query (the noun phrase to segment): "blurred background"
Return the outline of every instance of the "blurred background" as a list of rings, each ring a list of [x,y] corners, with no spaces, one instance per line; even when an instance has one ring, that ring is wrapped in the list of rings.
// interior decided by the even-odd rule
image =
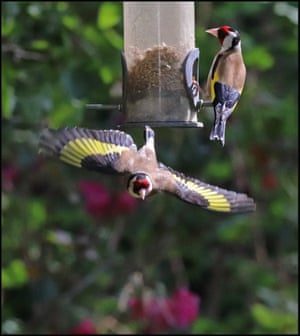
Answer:
[[[196,47],[200,48],[200,83],[204,85],[213,56],[221,46],[204,30],[226,24],[240,30],[244,58],[248,72],[244,91],[238,107],[228,122],[225,147],[208,139],[214,116],[206,110],[198,116],[204,127],[195,129],[156,129],[157,152],[159,160],[179,171],[209,183],[249,194],[257,203],[256,213],[236,216],[210,212],[184,203],[167,195],[157,195],[141,203],[127,195],[123,179],[82,170],[38,156],[38,138],[41,127],[79,126],[100,129],[116,128],[124,117],[120,111],[86,110],[86,103],[117,104],[121,102],[122,73],[120,53],[123,49],[122,2],[4,2],[2,6],[2,333],[84,334],[127,333],[187,333],[293,334],[298,332],[298,53],[298,2],[196,2]],[[127,129],[139,146],[143,144],[143,129]]]

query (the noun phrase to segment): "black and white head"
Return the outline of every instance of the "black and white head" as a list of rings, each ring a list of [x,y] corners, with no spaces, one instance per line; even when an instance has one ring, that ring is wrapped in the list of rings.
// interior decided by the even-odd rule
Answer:
[[[225,25],[217,28],[214,28],[206,30],[206,32],[211,34],[216,37],[217,37],[221,44],[221,51],[223,51],[241,47],[241,40],[239,32],[235,29],[229,26]]]
[[[136,173],[130,176],[128,180],[127,189],[130,194],[134,197],[143,199],[151,193],[153,187],[152,186],[152,182],[150,178],[147,174],[140,172],[142,173]]]

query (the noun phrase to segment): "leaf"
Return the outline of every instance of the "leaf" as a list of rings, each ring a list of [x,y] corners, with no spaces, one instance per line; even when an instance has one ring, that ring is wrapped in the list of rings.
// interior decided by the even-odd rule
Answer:
[[[6,118],[10,118],[12,115],[13,110],[16,102],[15,92],[13,87],[7,84],[2,86],[2,117]]]
[[[274,59],[273,57],[268,51],[265,47],[259,46],[258,47],[251,49],[244,53],[244,57],[245,63],[248,67],[255,67],[259,69],[260,70],[267,70],[271,68],[274,64]]]
[[[249,240],[249,227],[248,223],[244,220],[243,221],[243,217],[235,217],[237,218],[232,218],[230,221],[226,222],[217,229],[217,235],[220,240],[228,242],[238,242],[247,241],[248,238]]]
[[[11,19],[5,19],[7,20],[2,20],[1,25],[1,31],[2,37],[6,37],[7,36],[11,33],[12,33],[15,27],[15,22]]]
[[[102,80],[105,84],[111,84],[114,78],[111,67],[106,66],[102,66],[99,70],[99,74]]]
[[[28,274],[26,268],[26,267],[23,261],[18,259],[15,259],[6,267],[2,269],[2,287],[5,288],[9,288],[21,286],[26,283],[27,283],[28,279]]]
[[[95,46],[98,45],[101,40],[103,40],[103,38],[100,33],[99,35],[99,30],[95,28],[96,27],[90,25],[87,25],[82,29],[82,33],[85,39],[86,39],[95,45]]]
[[[48,49],[49,47],[50,46],[48,41],[43,39],[37,39],[39,40],[35,40],[31,42],[31,46],[33,49],[42,50]]]
[[[45,223],[46,219],[46,211],[44,206],[43,203],[37,200],[32,200],[30,205],[29,208],[29,215],[30,215],[29,219],[31,227],[35,229],[41,226]]]
[[[199,317],[193,325],[192,328],[192,333],[195,334],[210,334],[217,333],[221,331],[220,324],[215,321],[212,319],[204,317]]]
[[[84,112],[83,108],[84,102],[82,102],[78,100],[73,99],[71,102],[62,103],[59,107],[52,111],[49,117],[49,122],[50,126],[55,128],[57,127],[61,127],[67,125],[77,124],[78,125],[80,124],[83,117],[83,112]]]
[[[62,22],[64,25],[65,26],[71,30],[74,30],[79,27],[79,20],[76,16],[66,15],[62,17]]]
[[[122,36],[115,31],[111,29],[106,31],[105,32],[105,36],[109,43],[114,47],[118,49],[121,49],[123,46],[123,40]]]
[[[268,331],[275,331],[278,333],[282,332],[283,333],[297,333],[297,316],[293,314],[282,311],[276,310],[271,309],[261,304],[254,304],[251,308],[252,315],[257,322]]]
[[[213,178],[216,182],[220,181],[224,181],[232,176],[232,167],[230,162],[228,161],[223,161],[215,159],[214,162],[210,162],[208,163],[206,168],[207,172],[207,178]]]
[[[112,2],[103,2],[101,6],[99,8],[98,15],[97,24],[100,29],[105,29],[110,28],[114,26],[118,23],[119,23],[121,19],[121,15],[119,6],[118,6]]]

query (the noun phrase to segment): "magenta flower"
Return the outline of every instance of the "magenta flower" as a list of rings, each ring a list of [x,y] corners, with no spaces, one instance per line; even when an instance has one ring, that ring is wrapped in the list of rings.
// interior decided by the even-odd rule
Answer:
[[[124,192],[116,196],[117,197],[115,207],[116,214],[117,213],[121,215],[132,213],[135,209],[139,201],[139,200],[133,197],[127,192]]]
[[[69,330],[69,334],[76,334],[80,335],[87,334],[91,335],[92,334],[97,334],[97,331],[92,321],[88,319],[83,319],[76,327],[70,331]]]
[[[262,186],[267,189],[274,190],[278,187],[278,181],[276,176],[271,172],[268,172],[264,174],[262,178]]]
[[[3,191],[9,192],[13,190],[15,185],[16,180],[19,174],[17,168],[11,165],[7,165],[7,166],[2,167],[2,187]]]
[[[94,217],[98,219],[106,216],[109,210],[111,202],[111,196],[105,187],[98,183],[95,182],[83,181],[79,183],[79,190],[83,195],[85,199],[85,207],[87,212]]]
[[[171,329],[181,329],[190,326],[197,318],[199,314],[199,306],[200,300],[198,296],[192,293],[187,288],[178,288],[170,297],[166,298],[155,297],[146,299],[140,298],[132,298],[129,302],[129,306],[133,318],[138,321],[142,322],[145,328],[142,332],[150,334],[153,333],[165,332]]]
[[[168,300],[168,304],[172,315],[175,321],[176,326],[182,328],[186,327],[196,320],[198,316],[199,312],[199,308],[200,300],[198,296],[192,293],[186,288],[178,288],[172,295]]]
[[[145,300],[138,298],[130,298],[129,305],[131,310],[132,316],[135,320],[142,322],[145,327],[143,331],[144,333],[149,334],[161,332],[168,330],[170,324],[169,319],[169,311],[165,299],[161,298],[153,298]]]
[[[118,194],[112,194],[102,185],[96,182],[88,181],[83,181],[79,183],[79,191],[83,194],[85,201],[85,207],[87,212],[92,216],[97,219],[101,219],[107,217],[112,217],[129,214],[135,210],[138,200],[131,196],[126,192]]]

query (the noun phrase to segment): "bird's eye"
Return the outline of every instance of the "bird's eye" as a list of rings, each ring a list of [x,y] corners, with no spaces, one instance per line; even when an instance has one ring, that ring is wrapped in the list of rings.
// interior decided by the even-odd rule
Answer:
[[[228,34],[229,33],[222,29],[219,29],[218,33],[218,37],[220,40],[224,40],[224,39]]]

